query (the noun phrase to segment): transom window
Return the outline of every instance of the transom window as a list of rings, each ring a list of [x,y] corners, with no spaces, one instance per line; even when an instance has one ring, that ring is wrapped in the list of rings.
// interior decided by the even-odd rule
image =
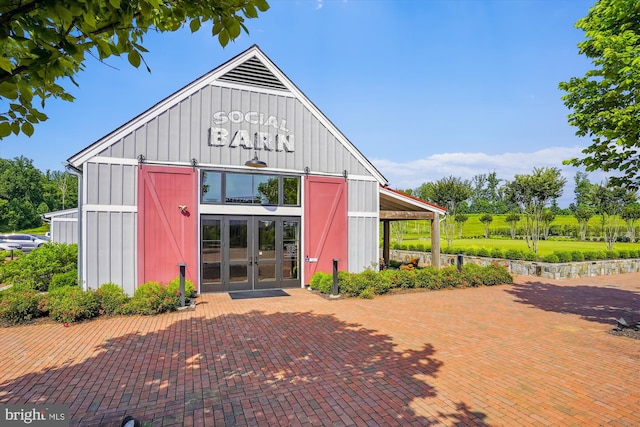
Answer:
[[[209,204],[241,204],[287,206],[300,206],[300,178],[292,176],[238,173],[228,172],[203,171],[201,178],[201,202]]]

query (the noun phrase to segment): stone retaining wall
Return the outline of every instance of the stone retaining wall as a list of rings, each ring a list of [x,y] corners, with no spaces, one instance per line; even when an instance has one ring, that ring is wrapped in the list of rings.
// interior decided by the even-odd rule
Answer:
[[[640,272],[640,259],[623,259],[560,263],[536,262],[462,255],[462,262],[477,264],[483,266],[494,263],[505,266],[512,274],[557,279],[619,274],[635,272]],[[420,265],[431,265],[431,252],[396,250],[390,250],[390,259],[406,262],[415,257],[420,258]],[[452,265],[457,265],[457,255],[441,254],[440,259],[441,266]]]

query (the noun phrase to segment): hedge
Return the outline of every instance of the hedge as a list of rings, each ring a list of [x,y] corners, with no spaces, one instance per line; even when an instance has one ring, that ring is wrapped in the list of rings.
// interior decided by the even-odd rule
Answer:
[[[415,288],[434,289],[488,286],[513,283],[513,278],[506,268],[493,264],[486,266],[480,266],[472,264],[465,264],[460,272],[454,265],[438,269],[430,267],[412,270],[385,270],[377,272],[368,269],[360,273],[349,273],[341,271],[338,275],[338,288],[341,295],[356,297],[369,298],[387,293],[392,289],[408,289]],[[322,285],[326,283],[332,283],[333,277],[330,273],[317,272],[310,278],[310,288],[325,294],[332,293],[332,288]]]

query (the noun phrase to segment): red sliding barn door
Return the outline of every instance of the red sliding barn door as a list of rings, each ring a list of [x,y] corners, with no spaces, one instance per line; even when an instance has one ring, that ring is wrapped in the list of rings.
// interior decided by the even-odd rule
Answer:
[[[137,253],[138,285],[151,280],[166,283],[179,276],[179,268],[177,264],[186,263],[186,278],[192,281],[197,287],[197,274],[198,270],[197,259],[197,202],[196,197],[197,173],[191,168],[183,168],[142,165],[138,173],[138,249]]]
[[[312,275],[317,271],[328,273],[332,273],[332,262],[335,257],[339,259],[339,270],[347,270],[348,254],[348,231],[347,182],[344,178],[306,177],[305,182],[305,282],[308,283]]]

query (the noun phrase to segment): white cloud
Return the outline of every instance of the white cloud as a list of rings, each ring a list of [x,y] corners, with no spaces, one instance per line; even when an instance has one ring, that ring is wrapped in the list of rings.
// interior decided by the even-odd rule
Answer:
[[[567,207],[573,200],[574,177],[578,169],[574,167],[562,165],[562,161],[574,157],[581,156],[581,147],[551,147],[531,152],[509,152],[492,155],[480,152],[472,153],[467,152],[434,154],[424,158],[402,163],[383,159],[370,159],[374,165],[388,179],[390,187],[399,189],[416,188],[426,182],[435,181],[448,176],[458,177],[464,179],[470,179],[477,174],[487,174],[495,171],[499,179],[510,180],[517,174],[531,174],[534,167],[558,167],[567,181],[562,198],[558,201],[560,206]],[[589,173],[590,182],[599,183],[606,177],[603,173]]]
[[[322,8],[324,4],[323,5],[323,0],[316,0],[316,6],[315,10],[318,10]]]

